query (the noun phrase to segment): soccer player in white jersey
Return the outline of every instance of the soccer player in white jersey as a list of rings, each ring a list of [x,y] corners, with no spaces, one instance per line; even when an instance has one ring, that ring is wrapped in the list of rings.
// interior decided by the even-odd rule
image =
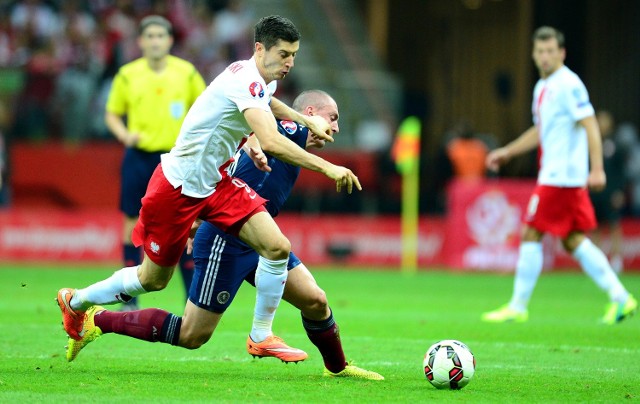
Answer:
[[[543,249],[541,241],[544,234],[549,233],[561,238],[564,247],[578,262],[582,268],[609,297],[610,301],[601,320],[606,324],[614,324],[633,314],[637,309],[637,301],[620,282],[603,252],[584,235],[597,226],[587,187],[595,191],[602,190],[606,183],[599,130],[586,88],[578,76],[564,65],[565,54],[564,35],[555,28],[545,26],[537,29],[533,36],[533,59],[541,77],[534,88],[532,108],[534,124],[519,137],[505,146],[492,151],[487,157],[487,166],[494,171],[513,157],[532,150],[540,145],[540,166],[537,183],[526,210],[512,297],[509,303],[495,310],[483,314],[482,319],[487,322],[528,321],[528,304],[543,266]]]
[[[275,117],[295,121],[306,126],[317,136],[328,141],[333,141],[330,125],[320,116],[305,116],[272,97],[276,89],[276,81],[284,78],[292,68],[299,48],[300,34],[292,22],[281,16],[263,17],[256,25],[254,52],[252,59],[233,63],[213,81],[197,99],[186,115],[175,145],[168,154],[164,154],[149,183],[132,239],[136,246],[144,245],[144,257],[141,265],[119,269],[111,277],[82,289],[63,288],[58,292],[57,301],[62,313],[64,329],[71,338],[81,341],[87,309],[93,306],[125,302],[136,296],[166,287],[189,239],[194,234],[200,220],[208,221],[229,234],[236,235],[260,254],[256,279],[258,292],[255,306],[261,308],[263,332],[252,330],[254,342],[272,348],[273,355],[288,363],[306,359],[306,353],[289,347],[271,333],[271,324],[286,282],[290,242],[281,232],[264,206],[265,200],[241,180],[229,177],[223,169],[245,138],[250,137],[244,147],[257,166],[270,171],[264,152],[289,163],[320,172],[334,180],[338,191],[344,188],[350,193],[354,187],[361,189],[358,179],[348,168],[334,165],[313,154],[307,152],[278,132]],[[179,346],[181,318],[168,317],[157,329],[163,341]],[[188,300],[184,317],[197,316],[196,306]],[[135,316],[129,316],[127,321],[137,321]]]

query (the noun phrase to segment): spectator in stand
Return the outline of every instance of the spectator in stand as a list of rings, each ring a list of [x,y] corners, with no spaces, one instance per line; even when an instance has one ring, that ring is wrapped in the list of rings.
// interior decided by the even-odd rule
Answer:
[[[612,267],[617,274],[623,270],[623,260],[622,249],[623,235],[620,220],[625,203],[625,190],[626,186],[625,169],[627,158],[626,149],[620,145],[616,135],[614,118],[610,112],[601,110],[596,115],[602,139],[603,162],[607,180],[605,188],[602,192],[591,192],[590,196],[593,203],[598,224],[593,236],[596,242],[601,242],[602,234],[604,229],[608,229],[611,242],[609,256]]]
[[[620,144],[627,150],[627,161],[625,167],[626,178],[629,182],[628,186],[629,194],[629,213],[635,217],[640,217],[640,139],[638,135],[638,130],[632,123],[622,123],[618,125],[617,134]]]
[[[11,13],[11,24],[14,29],[21,31],[28,31],[35,37],[39,39],[51,38],[59,32],[59,19],[55,11],[42,0],[23,0],[15,3]]]
[[[214,41],[212,47],[218,51],[226,53],[229,60],[247,59],[252,56],[250,52],[251,34],[254,18],[253,14],[243,0],[229,0],[227,6],[215,14],[214,17],[211,36]]]
[[[57,59],[53,38],[59,31],[59,20],[57,14],[42,1],[34,0],[26,0],[15,4],[11,12],[11,25],[15,37],[16,53],[15,58],[18,65],[24,68],[25,74],[25,82],[20,96],[17,102],[21,107],[16,110],[15,124],[12,130],[12,136],[18,138],[25,138],[41,140],[47,137],[49,133],[50,119],[48,108],[53,90],[55,77],[59,74],[61,66]]]
[[[205,82],[192,64],[169,54],[172,43],[172,28],[170,22],[161,16],[147,16],[139,24],[139,43],[143,56],[123,66],[114,79],[106,109],[106,124],[115,137],[126,146],[122,169],[121,209],[125,215],[125,222],[123,238],[123,253],[126,267],[139,266],[142,260],[141,250],[133,245],[131,237],[138,218],[149,179],[160,162],[160,156],[173,147],[187,112],[205,87]],[[184,253],[180,265],[185,288],[188,293],[193,271],[193,260]],[[137,300],[133,299],[126,304],[128,310],[137,309]]]
[[[56,79],[53,97],[52,110],[59,120],[63,138],[72,143],[77,143],[91,136],[91,112],[92,101],[97,90],[98,80],[103,70],[104,62],[100,57],[104,54],[99,51],[100,45],[100,37],[96,35],[96,23],[91,14],[84,10],[80,0],[64,1],[61,13],[62,34],[57,41],[60,48],[60,57],[64,66],[64,70]]]

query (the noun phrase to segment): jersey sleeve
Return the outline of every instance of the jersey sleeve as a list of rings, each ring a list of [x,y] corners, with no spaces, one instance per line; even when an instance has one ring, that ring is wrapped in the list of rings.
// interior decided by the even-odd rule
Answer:
[[[123,72],[118,72],[114,78],[109,94],[106,106],[106,111],[116,114],[121,116],[126,114],[127,108],[126,96],[128,84],[127,79],[122,73]]]
[[[235,78],[235,83],[228,88],[227,95],[228,99],[232,101],[238,108],[240,112],[250,108],[256,108],[271,112],[269,103],[271,95],[267,86],[264,81],[258,76],[243,74],[238,74]]]
[[[575,121],[579,121],[589,116],[594,115],[595,111],[589,99],[589,95],[587,90],[583,83],[579,80],[571,82],[567,87],[564,95],[568,110],[571,116]]]

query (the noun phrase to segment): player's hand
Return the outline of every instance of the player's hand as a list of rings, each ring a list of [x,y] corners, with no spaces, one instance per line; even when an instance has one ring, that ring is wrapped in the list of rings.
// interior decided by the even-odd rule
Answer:
[[[336,191],[339,192],[346,187],[348,193],[351,194],[354,186],[359,190],[363,190],[357,176],[349,169],[345,167],[340,166],[332,165],[330,170],[325,174],[330,178],[334,180],[336,184]]]
[[[333,132],[330,125],[325,118],[316,115],[314,116],[307,116],[305,124],[312,134],[319,138],[329,142],[334,142],[333,136]]]
[[[268,164],[268,160],[265,154],[261,148],[254,147],[250,147],[248,151],[248,155],[253,161],[255,166],[262,171],[267,172],[271,172],[271,168]]]
[[[191,254],[193,250],[193,244],[194,238],[198,228],[199,228],[202,223],[202,219],[196,219],[192,225],[190,231],[189,236],[186,247],[187,249],[187,254]]]
[[[493,172],[498,172],[501,165],[505,164],[510,160],[510,156],[506,148],[502,147],[494,150],[489,153],[486,158],[485,163],[486,167]]]
[[[604,170],[592,170],[589,174],[587,181],[588,186],[591,191],[600,192],[605,188],[606,184],[606,176]]]

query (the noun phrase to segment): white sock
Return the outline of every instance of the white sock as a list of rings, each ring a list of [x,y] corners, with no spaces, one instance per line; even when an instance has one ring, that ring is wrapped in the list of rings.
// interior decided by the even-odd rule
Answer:
[[[260,256],[255,278],[256,290],[257,294],[252,329],[250,334],[251,338],[254,342],[260,342],[264,340],[272,334],[272,324],[276,310],[281,300],[288,274],[287,268],[288,258],[281,260],[269,260]]]
[[[137,274],[139,266],[123,268],[117,271],[107,279],[100,281],[83,289],[77,289],[70,303],[72,309],[76,309],[85,310],[93,305],[102,305],[111,304],[124,301],[122,295],[124,294],[133,297],[146,293],[141,284]]]
[[[543,250],[541,242],[522,242],[519,249],[519,255],[515,274],[513,295],[509,304],[510,308],[516,311],[522,312],[526,311],[530,299],[538,279],[543,267]]]
[[[619,280],[612,268],[604,253],[588,239],[586,237],[581,244],[577,247],[573,253],[574,258],[578,261],[586,274],[589,275],[602,290],[608,293],[610,300],[619,303],[624,303],[629,295],[627,291]]]

